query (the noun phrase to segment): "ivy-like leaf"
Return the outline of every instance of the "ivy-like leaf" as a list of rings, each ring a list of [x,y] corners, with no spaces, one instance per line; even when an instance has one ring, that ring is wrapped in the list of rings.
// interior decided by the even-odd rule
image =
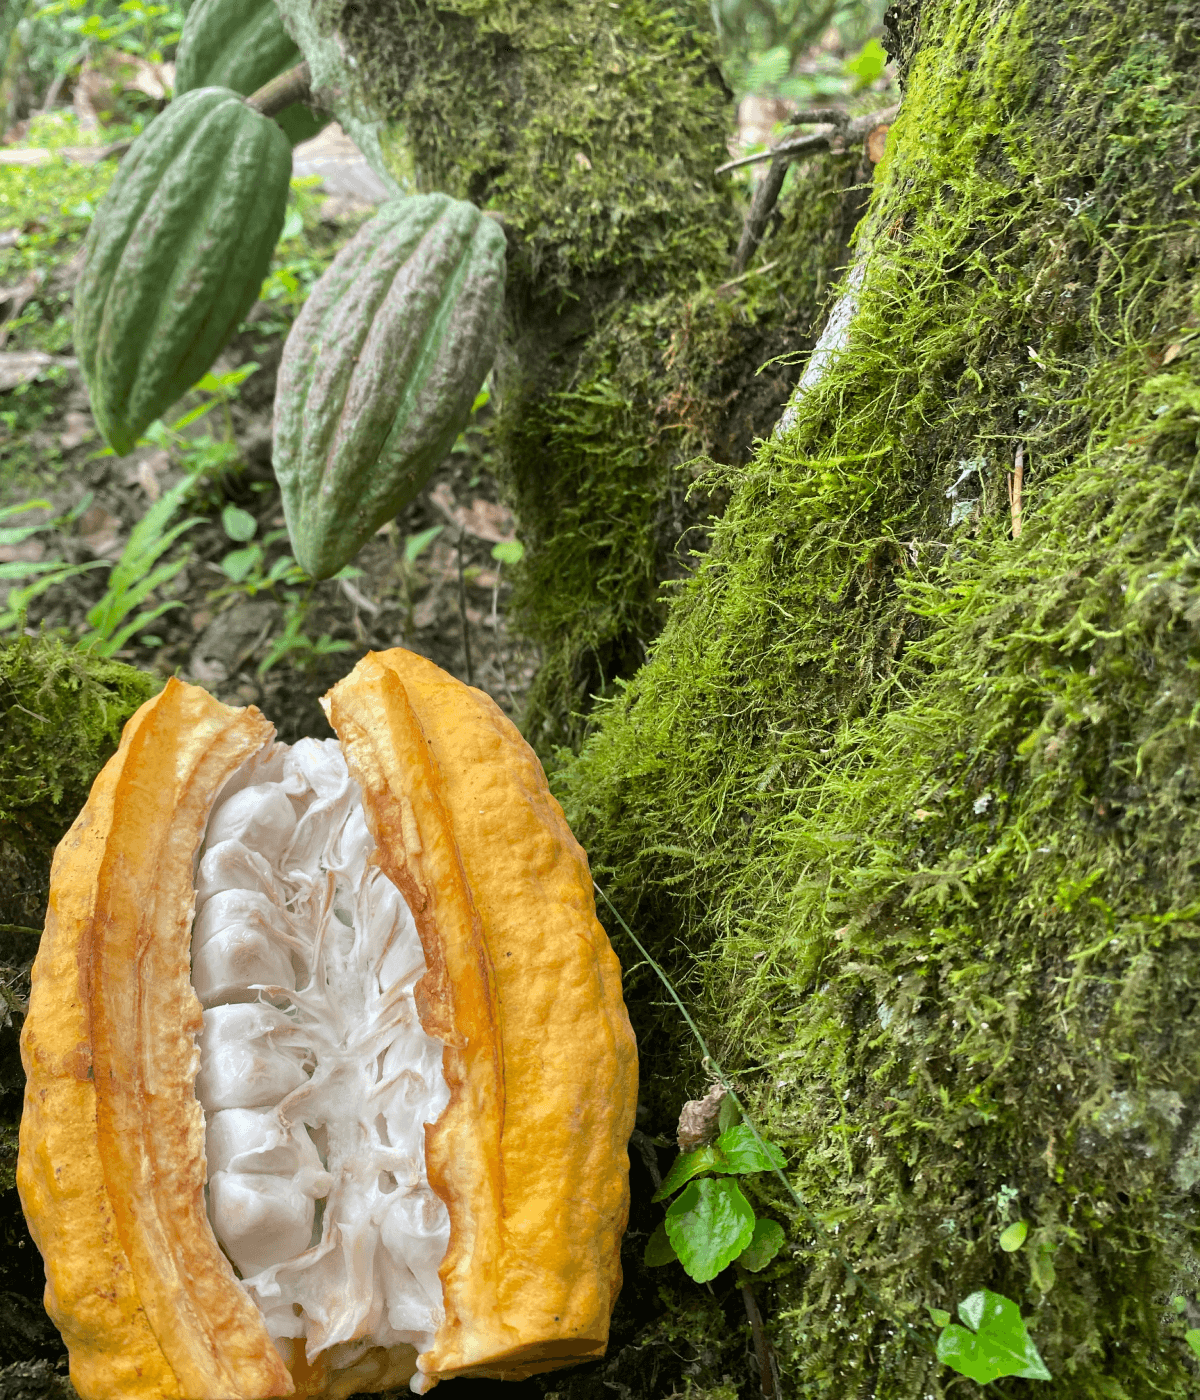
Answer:
[[[704,1172],[725,1170],[723,1156],[714,1146],[706,1146],[678,1156],[652,1199],[657,1202],[665,1199],[694,1177]]]
[[[785,1159],[781,1150],[773,1144],[764,1141],[761,1147],[750,1126],[744,1122],[728,1128],[718,1139],[716,1146],[724,1161],[723,1165],[714,1165],[712,1170],[728,1174],[746,1174],[783,1168]]]
[[[960,1373],[982,1385],[1004,1376],[1015,1376],[1029,1379],[1050,1380],[1051,1376],[1040,1356],[1014,1301],[985,1289],[971,1295],[959,1304],[958,1311],[966,1327],[951,1323],[944,1328],[937,1341],[937,1358]]]
[[[1001,1249],[1006,1252],[1014,1252],[1022,1247],[1027,1236],[1028,1228],[1027,1223],[1023,1220],[1018,1220],[1008,1226],[1001,1234],[998,1242]]]
[[[697,1282],[708,1282],[729,1265],[752,1241],[755,1221],[754,1212],[735,1181],[708,1177],[691,1183],[668,1209],[665,1221],[666,1232],[685,1270]]]
[[[785,1236],[783,1229],[777,1222],[767,1219],[756,1219],[752,1237],[750,1242],[738,1257],[738,1261],[743,1267],[752,1272],[757,1272],[766,1267],[779,1251],[784,1242]]]
[[[665,1223],[661,1221],[648,1240],[642,1260],[647,1267],[659,1267],[678,1261],[678,1256],[666,1232]]]

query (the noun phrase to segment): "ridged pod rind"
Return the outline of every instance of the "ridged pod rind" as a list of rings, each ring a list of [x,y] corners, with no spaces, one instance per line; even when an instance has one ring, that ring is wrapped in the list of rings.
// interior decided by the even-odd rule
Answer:
[[[91,225],[75,299],[75,345],[98,427],[118,453],[130,452],[142,432],[207,372],[257,298],[284,221],[291,170],[291,147],[282,130],[226,88],[204,87],[173,101],[131,147]]]
[[[204,1210],[204,1121],[194,1090],[200,1008],[189,980],[194,863],[209,814],[225,780],[272,736],[258,710],[225,707],[200,689],[173,680],[135,715],[55,857],[49,910],[21,1043],[27,1081],[18,1171],[22,1202],[47,1268],[46,1306],[69,1344],[72,1381],[83,1400],[257,1400],[286,1395],[330,1400],[397,1387],[419,1366],[428,1385],[452,1375],[523,1376],[600,1355],[620,1280],[619,1247],[628,1212],[627,1144],[637,1097],[637,1049],[622,1001],[619,965],[596,918],[587,865],[530,749],[491,701],[410,652],[371,653],[328,696],[329,713],[363,797],[382,869],[402,889],[415,917],[429,968],[418,988],[418,1010],[427,1032],[442,1039],[450,1105],[426,1131],[428,1179],[449,1207],[451,1241],[441,1267],[446,1316],[428,1353],[374,1347],[341,1371],[328,1352],[287,1372],[250,1298],[218,1247]]]
[[[419,491],[461,432],[495,353],[502,320],[505,277],[505,238],[498,224],[469,203],[429,194],[386,203],[344,248],[311,291],[287,338],[277,381],[274,426],[274,463],[294,552],[301,565],[316,579],[332,576]]]
[[[302,60],[302,55],[285,30],[273,0],[197,0],[187,15],[176,54],[175,96],[206,86],[220,86],[247,96]],[[327,124],[329,117],[317,114],[300,102],[273,117],[294,145],[311,138]]]

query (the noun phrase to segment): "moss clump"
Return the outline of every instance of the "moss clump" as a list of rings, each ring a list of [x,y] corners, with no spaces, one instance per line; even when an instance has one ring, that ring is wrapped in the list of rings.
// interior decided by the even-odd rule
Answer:
[[[744,1079],[764,1125],[787,1150],[793,1181],[826,1228],[819,1236],[795,1214],[765,1300],[789,1395],[910,1399],[956,1393],[961,1384],[932,1358],[926,1305],[949,1309],[980,1285],[1017,1299],[1054,1377],[1045,1394],[1103,1398],[1200,1395],[1196,1364],[1167,1298],[1179,1290],[1193,1309],[1200,1114],[1200,867],[1200,685],[1196,665],[1200,617],[1200,310],[1192,287],[1199,246],[1193,146],[1200,133],[1197,30],[1168,3],[1074,0],[1051,11],[943,0],[924,5],[907,91],[869,219],[871,252],[849,350],[801,401],[791,431],[712,483],[731,493],[709,557],[679,592],[662,639],[558,785],[598,876],[676,970],[726,1064]],[[653,995],[635,979],[635,1018],[664,1129],[682,1094]],[[1016,539],[1007,487],[1020,445],[1024,471],[1023,527]],[[1002,1228],[1021,1217],[1029,1240],[1011,1256],[997,1247]],[[848,1284],[841,1258],[851,1262],[875,1296]],[[988,1393],[1024,1395],[1025,1382],[1000,1381]]]

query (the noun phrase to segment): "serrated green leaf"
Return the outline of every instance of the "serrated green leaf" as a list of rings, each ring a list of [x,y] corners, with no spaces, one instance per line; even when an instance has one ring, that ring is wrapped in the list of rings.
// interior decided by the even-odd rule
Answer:
[[[685,1270],[696,1282],[708,1282],[729,1265],[749,1244],[753,1235],[755,1219],[752,1209],[736,1182],[728,1179],[705,1178],[691,1183],[668,1209],[665,1222],[666,1232]]]
[[[1011,1253],[1021,1248],[1025,1241],[1028,1231],[1027,1223],[1023,1220],[1019,1220],[1009,1225],[1001,1234],[998,1242],[1001,1250]]]
[[[713,1146],[705,1146],[677,1157],[668,1172],[661,1185],[652,1198],[656,1202],[665,1199],[679,1189],[688,1181],[702,1173],[721,1169],[724,1159],[722,1154]]]
[[[775,1221],[767,1219],[756,1219],[752,1237],[750,1242],[738,1257],[738,1261],[743,1267],[752,1272],[759,1272],[775,1257],[784,1243],[785,1235],[783,1228]]]
[[[725,1165],[713,1167],[718,1171],[728,1174],[746,1174],[783,1168],[785,1160],[782,1151],[773,1144],[765,1141],[760,1144],[749,1124],[739,1123],[725,1130],[718,1139],[716,1146],[725,1159]]]
[[[665,1223],[661,1221],[648,1240],[642,1260],[647,1267],[659,1267],[678,1261],[678,1256],[666,1232]]]
[[[937,1354],[939,1359],[956,1371],[981,1384],[1006,1376],[1045,1380],[1051,1379],[1014,1301],[985,1289],[971,1295],[959,1304],[958,1311],[965,1326],[949,1323],[938,1337]]]

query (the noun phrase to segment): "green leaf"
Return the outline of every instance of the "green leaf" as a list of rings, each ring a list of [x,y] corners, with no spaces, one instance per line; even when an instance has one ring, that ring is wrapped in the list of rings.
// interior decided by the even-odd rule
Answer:
[[[668,1209],[665,1222],[666,1232],[686,1272],[697,1282],[708,1282],[729,1265],[746,1247],[753,1237],[755,1218],[752,1209],[736,1182],[726,1179],[705,1178],[691,1183]]]
[[[289,208],[278,242],[285,242],[300,235],[303,231],[303,218],[299,209]]]
[[[660,1222],[648,1241],[644,1252],[643,1261],[647,1267],[659,1267],[678,1261],[678,1256],[667,1235],[664,1222]]]
[[[886,52],[877,38],[870,38],[857,55],[845,61],[844,66],[845,70],[856,77],[860,87],[866,87],[875,81],[883,72],[888,60]]]
[[[742,1121],[741,1111],[731,1094],[726,1094],[720,1104],[718,1119],[718,1126],[719,1132],[723,1133],[728,1129],[737,1125]]]
[[[764,1140],[761,1145],[749,1123],[741,1123],[728,1128],[718,1139],[716,1145],[726,1161],[713,1169],[730,1174],[746,1174],[783,1168],[785,1160],[782,1151],[774,1145]]]
[[[951,1324],[952,1318],[950,1313],[942,1309],[927,1305],[927,1310],[934,1325],[940,1328],[944,1328]]]
[[[702,1173],[720,1169],[718,1164],[723,1163],[723,1155],[713,1146],[706,1146],[678,1156],[652,1199],[657,1202],[671,1195],[692,1178]]]
[[[1185,1334],[1184,1340],[1189,1346],[1197,1357],[1200,1357],[1200,1329],[1190,1329]]]
[[[413,563],[443,531],[444,526],[437,525],[408,537],[404,545],[403,556],[406,563]]]
[[[743,1267],[752,1272],[757,1272],[766,1267],[779,1251],[785,1240],[784,1230],[777,1222],[767,1219],[756,1219],[752,1237],[750,1242],[738,1257],[738,1261]]]
[[[492,557],[502,564],[516,565],[524,558],[525,549],[522,541],[514,540],[496,543],[491,550]]]
[[[228,537],[236,542],[245,543],[252,540],[257,530],[257,522],[254,515],[231,504],[225,506],[222,512],[222,525]]]
[[[1021,1248],[1025,1241],[1028,1230],[1027,1223],[1023,1220],[1018,1220],[1007,1227],[999,1237],[999,1246],[1003,1251],[1011,1253]]]
[[[233,551],[225,555],[220,564],[222,571],[235,583],[242,583],[248,576],[262,561],[262,551],[256,543],[242,549]]]
[[[1187,1305],[1187,1301],[1185,1297],[1181,1295],[1175,1295],[1172,1299],[1172,1306],[1176,1313],[1181,1315],[1186,1311]]]
[[[937,1341],[937,1357],[954,1370],[981,1384],[1006,1376],[1045,1380],[1051,1379],[1015,1302],[985,1289],[971,1295],[959,1304],[958,1311],[966,1327],[951,1323],[944,1328]]]

